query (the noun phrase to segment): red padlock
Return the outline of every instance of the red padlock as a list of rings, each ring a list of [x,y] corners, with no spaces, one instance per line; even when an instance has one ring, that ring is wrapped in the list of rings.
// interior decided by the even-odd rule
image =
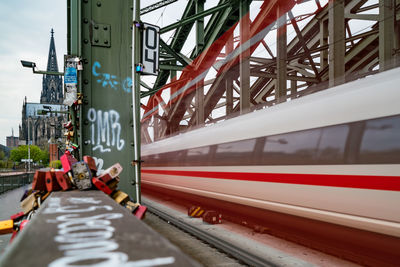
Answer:
[[[46,181],[45,179],[46,171],[37,170],[35,173],[32,184],[32,188],[33,190],[46,191]]]
[[[25,215],[24,212],[20,212],[15,214],[11,216],[10,215],[10,219],[14,221],[15,222],[20,220]]]
[[[78,162],[77,159],[76,159],[71,155],[69,151],[66,151],[65,154],[60,157],[60,160],[62,164],[63,170],[64,168],[64,173],[66,173],[72,170],[72,165],[77,162]]]
[[[140,205],[134,212],[134,214],[137,218],[141,220],[142,219],[143,219],[147,210],[147,207],[142,205]]]
[[[96,188],[104,192],[105,194],[109,195],[114,191],[107,186],[107,185],[97,178],[95,177],[93,177],[92,180],[92,182]]]
[[[84,156],[83,159],[83,160],[88,166],[91,171],[95,174],[97,173],[97,169],[95,161],[92,157],[88,156]]]
[[[61,171],[56,171],[55,174],[56,179],[58,183],[61,187],[63,191],[65,191],[72,188],[72,185],[70,179],[67,174],[66,174]]]
[[[53,171],[49,171],[47,172],[46,173],[46,183],[47,191],[51,192],[54,191],[60,191],[61,189],[61,187],[58,182]]]
[[[103,173],[103,174],[97,177],[97,178],[103,182],[103,183],[107,183],[113,179],[110,175],[111,174],[105,173]]]

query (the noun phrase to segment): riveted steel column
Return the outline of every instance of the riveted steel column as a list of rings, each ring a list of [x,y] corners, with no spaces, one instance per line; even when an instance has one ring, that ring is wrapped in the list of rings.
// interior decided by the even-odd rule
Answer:
[[[81,155],[88,155],[95,158],[99,171],[104,170],[119,162],[124,169],[120,176],[119,188],[130,195],[134,199],[138,200],[137,191],[131,182],[136,180],[133,164],[135,159],[133,151],[135,147],[133,132],[132,107],[132,22],[132,1],[93,0],[70,0],[77,2],[77,8],[81,10],[77,17],[80,24],[80,41],[77,50],[83,64],[83,69],[80,73],[82,82],[80,88],[83,95],[83,102],[79,116],[81,121],[78,136],[83,141],[80,149]],[[73,44],[75,38],[72,30],[71,40]],[[74,45],[71,45],[71,53],[74,53]]]
[[[195,104],[196,112],[196,124],[199,125],[203,124],[205,119],[204,116],[204,81],[200,81],[200,82],[196,84]],[[196,55],[198,56],[202,50],[204,46],[204,18],[202,17],[196,21]],[[205,0],[196,0],[196,14],[198,14],[204,11],[204,4]]]
[[[278,6],[277,11],[277,15],[278,19],[277,21],[278,25],[277,32],[277,78],[275,86],[275,97],[278,103],[286,101],[287,87],[287,63],[286,65],[287,57],[287,35],[286,14],[284,6]]]
[[[330,87],[341,84],[345,82],[345,65],[344,61],[345,51],[345,31],[344,8],[344,0],[329,0],[329,22],[328,26],[329,30],[329,85]]]
[[[395,16],[394,8],[394,4],[393,0],[380,0],[379,3],[379,67],[379,71],[384,71],[389,69],[393,67],[394,32]]]
[[[240,2],[239,11],[241,19],[240,22],[240,40],[241,44],[240,57],[240,86],[241,90],[240,99],[240,113],[243,114],[249,112],[250,106],[250,59],[249,61],[250,53],[249,46],[245,44],[249,40],[250,34],[250,24],[249,9],[250,1],[244,0]]]
[[[134,147],[134,180],[132,180],[132,184],[135,186],[136,198],[136,202],[141,202],[141,196],[140,189],[141,181],[140,176],[141,168],[140,155],[141,135],[140,112],[140,74],[135,71],[135,67],[140,61],[141,52],[140,45],[141,44],[139,28],[134,26],[132,36],[133,55],[132,66],[133,92],[132,94],[133,112],[133,125]],[[133,17],[134,21],[140,21],[140,0],[133,0]]]

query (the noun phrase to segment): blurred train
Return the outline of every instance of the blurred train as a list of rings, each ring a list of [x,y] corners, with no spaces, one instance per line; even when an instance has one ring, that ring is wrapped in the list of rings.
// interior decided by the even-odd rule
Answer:
[[[210,199],[294,216],[389,236],[398,242],[400,235],[400,68],[378,74],[257,111],[159,141],[142,146],[142,185],[180,192]]]

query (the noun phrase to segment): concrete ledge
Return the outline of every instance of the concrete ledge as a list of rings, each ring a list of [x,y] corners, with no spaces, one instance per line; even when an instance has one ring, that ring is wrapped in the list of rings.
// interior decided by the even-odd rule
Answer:
[[[78,266],[82,265],[89,266],[199,266],[199,265],[133,215],[126,209],[119,205],[112,199],[100,191],[68,191],[66,192],[54,192],[40,208],[38,212],[14,241],[11,246],[7,248],[0,262],[0,266]]]

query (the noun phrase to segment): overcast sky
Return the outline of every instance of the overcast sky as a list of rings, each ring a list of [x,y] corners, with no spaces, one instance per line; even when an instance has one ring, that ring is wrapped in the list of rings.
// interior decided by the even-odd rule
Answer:
[[[51,28],[54,28],[54,33],[59,70],[62,71],[63,67],[63,55],[66,54],[66,36],[67,32],[66,15],[66,1],[42,0],[35,1],[29,0],[0,0],[0,32],[2,37],[0,43],[0,143],[6,145],[6,136],[10,136],[14,128],[14,136],[19,136],[19,125],[21,121],[22,104],[26,95],[28,102],[40,102],[40,95],[42,88],[42,75],[33,74],[31,69],[23,68],[20,62],[21,59],[35,62],[40,70],[45,70],[47,66],[47,60],[49,49]]]

